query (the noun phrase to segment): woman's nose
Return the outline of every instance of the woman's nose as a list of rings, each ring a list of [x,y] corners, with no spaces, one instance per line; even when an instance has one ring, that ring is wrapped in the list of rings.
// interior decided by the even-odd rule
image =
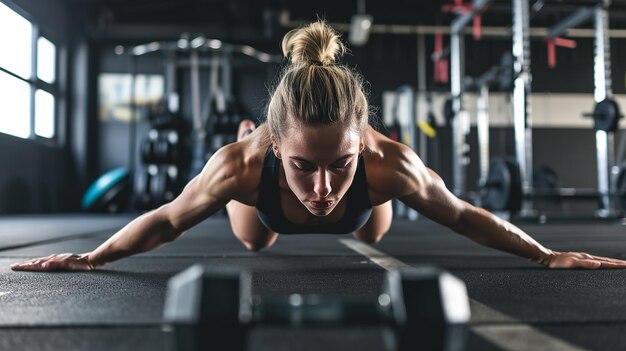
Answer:
[[[330,183],[330,176],[329,178],[326,171],[320,171],[316,178],[315,177],[314,191],[320,198],[324,198],[328,196],[330,193],[332,189]]]

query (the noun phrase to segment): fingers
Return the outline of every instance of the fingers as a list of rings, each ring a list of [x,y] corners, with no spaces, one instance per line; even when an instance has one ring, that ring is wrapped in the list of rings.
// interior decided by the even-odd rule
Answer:
[[[626,261],[599,256],[596,256],[585,253],[580,253],[582,257],[583,257],[588,261],[598,262],[600,266],[596,268],[611,269],[626,268]]]
[[[607,261],[596,261],[601,263],[601,267],[599,268],[614,269],[622,269],[626,268],[626,262],[622,261],[615,262]]]
[[[92,270],[93,268],[85,258],[79,255],[68,253],[62,254],[55,254],[48,256],[21,263],[12,264],[10,268],[15,271],[49,271],[72,270]]]
[[[21,263],[13,264],[10,266],[12,270],[17,271],[39,271],[46,270],[46,269],[42,264],[40,260],[33,260],[33,261]]]
[[[555,259],[553,259],[549,266],[551,268],[571,268],[594,269],[622,269],[626,268],[626,261],[599,256],[595,256],[582,252],[568,252],[559,254]]]
[[[597,256],[590,256],[594,259],[599,260],[605,262],[618,263],[622,264],[626,264],[626,261],[622,260],[609,258],[605,257]]]
[[[574,261],[574,265],[570,268],[576,268],[593,269],[597,269],[601,267],[602,263],[598,261],[596,261],[592,259],[579,259]]]

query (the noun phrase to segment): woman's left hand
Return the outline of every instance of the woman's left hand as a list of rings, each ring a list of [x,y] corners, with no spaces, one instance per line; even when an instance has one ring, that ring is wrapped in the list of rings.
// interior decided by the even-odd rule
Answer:
[[[583,252],[559,252],[553,251],[555,255],[549,260],[547,266],[551,268],[572,268],[595,269],[621,269],[626,268],[626,261],[598,256],[594,256]]]

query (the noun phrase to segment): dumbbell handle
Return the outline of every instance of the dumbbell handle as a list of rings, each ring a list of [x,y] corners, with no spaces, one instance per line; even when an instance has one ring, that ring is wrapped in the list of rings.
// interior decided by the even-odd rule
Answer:
[[[396,324],[393,316],[391,302],[388,295],[383,294],[378,298],[350,298],[314,295],[307,295],[293,294],[287,297],[272,297],[262,298],[255,296],[251,302],[251,307],[247,313],[240,314],[240,318],[245,324],[267,326],[271,325],[312,327],[343,326],[382,325],[392,326]]]

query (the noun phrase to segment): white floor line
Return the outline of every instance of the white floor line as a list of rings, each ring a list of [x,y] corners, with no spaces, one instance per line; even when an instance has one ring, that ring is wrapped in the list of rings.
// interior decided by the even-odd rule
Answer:
[[[482,337],[503,350],[512,351],[532,350],[537,351],[580,351],[584,349],[554,337],[530,326],[512,317],[508,316],[477,301],[470,299],[470,304],[472,316],[471,323],[506,323],[500,324],[470,326],[471,330]],[[340,239],[339,241],[349,248],[366,257],[371,261],[387,271],[411,266],[374,248],[360,241],[352,239]]]
[[[11,293],[12,292],[0,292],[0,296],[7,295]]]

